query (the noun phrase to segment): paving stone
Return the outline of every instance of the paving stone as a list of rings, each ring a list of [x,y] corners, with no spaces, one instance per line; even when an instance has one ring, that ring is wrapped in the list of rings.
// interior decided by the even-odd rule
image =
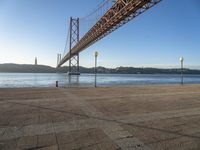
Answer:
[[[44,134],[42,135],[38,135],[37,138],[37,146],[40,147],[52,147],[50,146],[54,147],[56,147],[51,145],[57,145],[56,137],[55,134],[45,134],[47,135]]]
[[[0,141],[0,150],[18,150],[17,145],[18,139],[11,139],[13,140]]]
[[[22,137],[18,140],[17,144],[17,148],[22,149],[31,149],[32,147],[32,149],[37,147],[37,136],[29,136],[27,137]]]
[[[200,150],[200,108],[200,85],[187,85],[183,86],[173,85],[167,85],[165,86],[149,86],[127,87],[93,88],[54,88],[12,89],[0,89],[0,149],[6,150],[31,149],[49,150],[84,149],[103,149],[112,150],[123,149],[140,150],[144,149],[161,150],[172,149],[191,150]]]
[[[40,148],[36,149],[38,150],[59,150],[57,145],[56,146],[52,146]]]

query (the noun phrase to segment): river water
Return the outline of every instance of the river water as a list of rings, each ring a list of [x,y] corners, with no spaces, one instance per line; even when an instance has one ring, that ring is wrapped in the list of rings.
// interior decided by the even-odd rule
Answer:
[[[4,88],[25,87],[55,87],[55,82],[57,81],[59,82],[59,86],[63,87],[76,86],[93,86],[94,84],[94,74],[82,74],[79,76],[74,76],[70,77],[66,74],[50,73],[0,73],[0,88]],[[106,86],[127,85],[136,85],[157,84],[179,84],[181,81],[181,76],[179,75],[165,74],[98,74],[97,77],[97,82],[98,86]],[[200,75],[184,75],[184,83],[187,84],[200,84]]]

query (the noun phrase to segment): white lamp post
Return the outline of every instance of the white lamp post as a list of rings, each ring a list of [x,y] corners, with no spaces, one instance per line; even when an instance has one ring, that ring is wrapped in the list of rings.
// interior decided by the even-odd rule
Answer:
[[[181,85],[183,85],[183,66],[184,58],[182,57],[180,58],[181,68]]]
[[[96,50],[95,52],[95,87],[97,87],[97,58],[99,54]]]

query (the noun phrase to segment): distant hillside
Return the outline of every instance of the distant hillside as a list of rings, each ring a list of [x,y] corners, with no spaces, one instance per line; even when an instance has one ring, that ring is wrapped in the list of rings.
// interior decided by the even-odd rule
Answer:
[[[68,67],[54,68],[49,66],[41,65],[32,65],[22,64],[24,65],[18,64],[0,64],[0,72],[17,73],[57,73],[55,72],[62,73],[67,73],[68,71]],[[115,74],[180,74],[180,69],[167,69],[149,68],[142,68],[126,67],[108,68],[102,67],[98,67],[98,73]],[[92,73],[94,72],[94,68],[92,68],[80,67],[80,72],[83,73]],[[184,69],[184,73],[187,74],[200,74],[200,70],[198,70]]]
[[[39,65],[29,65],[25,64],[21,65],[17,64],[0,64],[0,72],[7,72],[22,73],[53,73],[55,72],[55,68],[49,66]]]

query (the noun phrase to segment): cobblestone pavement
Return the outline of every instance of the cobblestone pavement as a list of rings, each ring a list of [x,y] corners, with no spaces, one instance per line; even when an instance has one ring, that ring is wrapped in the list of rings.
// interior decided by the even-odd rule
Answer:
[[[0,89],[0,150],[80,150],[84,149],[99,150],[166,150],[200,150],[200,85],[156,85],[154,86],[113,87],[86,88],[88,87],[76,88],[77,87],[66,88],[32,88],[10,89]]]

